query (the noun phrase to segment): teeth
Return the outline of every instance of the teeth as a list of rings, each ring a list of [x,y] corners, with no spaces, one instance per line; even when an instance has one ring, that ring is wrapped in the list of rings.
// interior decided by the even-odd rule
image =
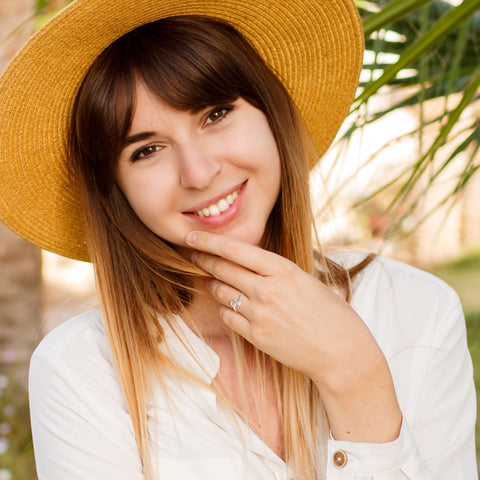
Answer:
[[[216,216],[220,215],[221,212],[217,205],[210,205],[212,206],[208,207],[210,212],[210,216]]]
[[[236,191],[230,194],[225,198],[220,199],[217,203],[204,208],[202,210],[196,211],[196,214],[201,217],[217,216],[226,211],[233,204],[235,200],[238,196],[238,191]]]
[[[220,212],[222,212],[226,211],[229,207],[230,205],[226,199],[221,199],[218,203],[218,208]]]

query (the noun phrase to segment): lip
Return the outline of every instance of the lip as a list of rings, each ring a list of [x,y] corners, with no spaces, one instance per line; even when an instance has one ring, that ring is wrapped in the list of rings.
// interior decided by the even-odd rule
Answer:
[[[183,212],[185,214],[189,214],[194,213],[204,208],[217,203],[220,199],[224,198],[243,187],[248,181],[244,181],[212,198],[206,201],[200,203],[194,206],[191,210]]]
[[[248,180],[247,180],[229,189],[223,193],[205,202],[197,204],[192,211],[183,212],[184,215],[198,223],[211,228],[218,228],[232,221],[240,212]],[[238,191],[238,195],[234,202],[230,205],[229,209],[216,216],[201,217],[195,213],[195,212],[204,208],[212,204],[216,203],[221,199],[236,191]]]

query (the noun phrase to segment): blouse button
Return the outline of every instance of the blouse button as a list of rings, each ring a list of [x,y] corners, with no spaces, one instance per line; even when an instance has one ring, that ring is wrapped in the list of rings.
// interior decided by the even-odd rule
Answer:
[[[333,455],[333,462],[336,468],[343,468],[347,465],[348,461],[348,457],[345,451],[341,450],[337,450]]]

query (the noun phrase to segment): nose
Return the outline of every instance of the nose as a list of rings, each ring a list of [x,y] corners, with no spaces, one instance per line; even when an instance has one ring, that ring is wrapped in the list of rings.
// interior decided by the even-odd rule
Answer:
[[[200,141],[193,141],[178,147],[179,175],[180,184],[185,188],[194,189],[204,189],[211,185],[212,181],[219,172],[221,168],[219,161],[210,149]]]

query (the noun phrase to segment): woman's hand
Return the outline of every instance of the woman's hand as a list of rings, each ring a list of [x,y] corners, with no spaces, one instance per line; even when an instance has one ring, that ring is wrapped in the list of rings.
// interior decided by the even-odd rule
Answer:
[[[398,435],[401,419],[389,370],[382,353],[365,324],[351,307],[331,289],[290,261],[278,255],[235,239],[206,232],[190,232],[186,239],[187,244],[196,250],[192,258],[197,265],[213,277],[208,283],[208,289],[220,305],[220,316],[224,323],[258,348],[282,363],[309,376],[320,390],[335,438],[362,441],[386,441],[394,439]],[[230,305],[231,300],[237,301],[242,294],[235,312]],[[385,416],[391,418],[385,424]]]
[[[220,305],[220,316],[224,322],[258,348],[281,362],[314,378],[325,368],[325,361],[334,343],[341,342],[344,331],[342,323],[361,323],[353,309],[329,288],[288,260],[278,255],[228,237],[202,232],[195,232],[196,240],[189,244],[198,251],[194,254],[194,262],[214,278],[208,282],[208,289]],[[234,312],[229,300],[237,300],[242,292],[241,303]]]

